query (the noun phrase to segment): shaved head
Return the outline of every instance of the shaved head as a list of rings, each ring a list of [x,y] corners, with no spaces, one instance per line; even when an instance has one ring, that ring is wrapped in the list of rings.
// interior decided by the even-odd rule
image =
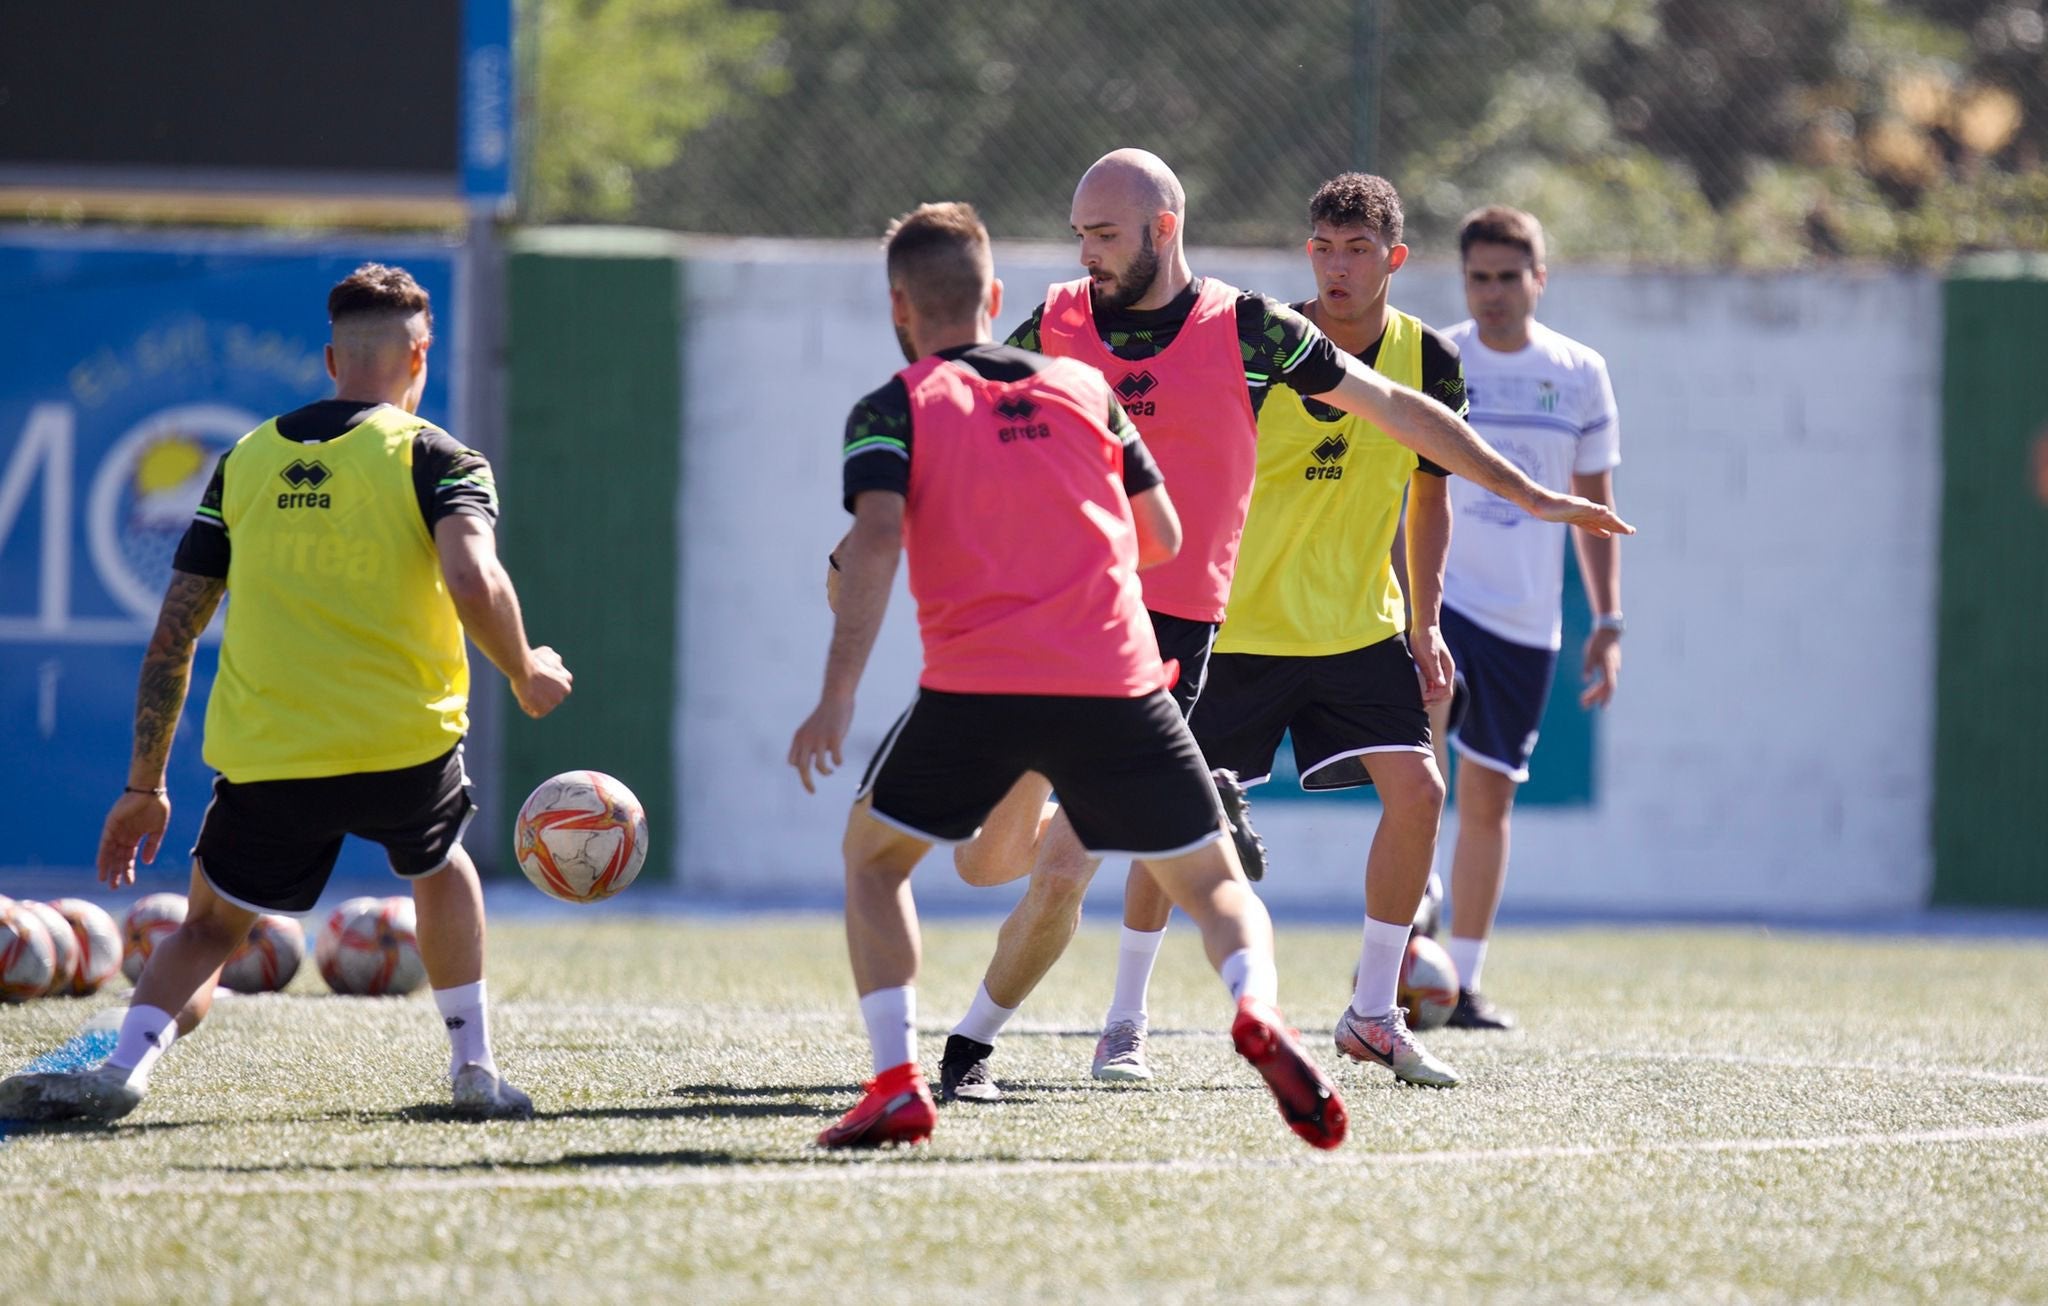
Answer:
[[[1185,218],[1185,192],[1174,173],[1159,157],[1146,150],[1124,148],[1105,155],[1087,170],[1077,187],[1074,203],[1077,216],[1087,200],[1087,206],[1118,210],[1127,215],[1137,214],[1146,220],[1163,211]]]

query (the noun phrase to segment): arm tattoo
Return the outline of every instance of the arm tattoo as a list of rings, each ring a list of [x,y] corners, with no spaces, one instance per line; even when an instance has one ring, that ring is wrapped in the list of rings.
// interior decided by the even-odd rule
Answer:
[[[174,571],[142,667],[137,700],[133,759],[136,769],[150,776],[162,773],[187,693],[192,659],[197,640],[213,616],[225,589],[225,580]]]

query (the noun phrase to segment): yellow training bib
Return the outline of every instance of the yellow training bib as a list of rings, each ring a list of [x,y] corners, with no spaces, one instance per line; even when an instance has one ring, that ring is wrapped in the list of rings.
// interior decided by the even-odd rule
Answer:
[[[1257,474],[1225,618],[1214,647],[1217,652],[1319,657],[1372,645],[1406,629],[1405,605],[1389,557],[1408,482],[1417,467],[1417,454],[1364,420],[1328,406],[1306,401],[1291,389],[1276,384],[1268,393],[1259,414]],[[1403,385],[1420,388],[1423,326],[1415,317],[1393,310],[1375,362],[1378,372]]]
[[[231,544],[226,621],[218,674],[207,709],[203,753],[208,764],[236,783],[392,770],[427,762],[457,745],[467,728],[468,667],[461,625],[443,584],[437,552],[421,514],[412,481],[413,442],[430,424],[387,405],[341,437],[303,445],[280,436],[274,419],[241,439],[223,463],[221,511]]]

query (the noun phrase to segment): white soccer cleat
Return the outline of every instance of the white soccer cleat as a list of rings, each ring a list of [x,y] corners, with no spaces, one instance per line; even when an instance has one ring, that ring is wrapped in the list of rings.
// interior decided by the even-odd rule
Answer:
[[[1335,1026],[1336,1049],[1352,1059],[1387,1066],[1401,1082],[1428,1087],[1455,1088],[1462,1080],[1453,1068],[1428,1052],[1407,1027],[1404,1008],[1396,1007],[1380,1017],[1362,1017],[1347,1007]]]
[[[20,1073],[0,1082],[0,1120],[47,1122],[70,1120],[113,1121],[130,1114],[144,1097],[144,1090],[131,1082],[132,1071],[103,1064],[94,1068],[62,1071]]]
[[[1108,1025],[1098,1042],[1093,1058],[1092,1075],[1097,1080],[1112,1082],[1134,1082],[1151,1080],[1153,1073],[1145,1060],[1146,1027],[1134,1021],[1117,1021]]]
[[[530,1097],[504,1080],[491,1069],[476,1063],[468,1063],[454,1074],[452,1084],[452,1104],[458,1113],[479,1120],[510,1119],[531,1119],[535,1111]]]

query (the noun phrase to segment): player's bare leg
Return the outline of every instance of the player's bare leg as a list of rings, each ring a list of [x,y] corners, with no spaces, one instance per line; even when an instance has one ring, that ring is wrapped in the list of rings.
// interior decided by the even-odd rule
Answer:
[[[1000,927],[996,950],[970,1008],[949,1036],[941,1065],[940,1098],[944,1101],[993,1102],[1002,1097],[987,1064],[1002,1028],[1066,950],[1081,920],[1083,897],[1100,862],[1082,847],[1064,814],[1055,814],[1047,825],[1031,870],[1027,890]],[[1006,803],[1019,796],[1014,788]]]
[[[985,821],[977,837],[954,848],[955,869],[964,882],[975,887],[989,887],[1008,883],[1033,872],[1041,845],[1058,807],[1047,802],[1052,788],[1045,778],[1032,771],[1021,777]]]
[[[525,1119],[533,1114],[532,1099],[499,1076],[489,1033],[489,1009],[484,977],[485,927],[483,895],[477,869],[467,852],[458,845],[441,867],[412,881],[419,949],[451,1047],[450,1072],[452,1102],[458,1111],[478,1119]]]
[[[1382,803],[1382,816],[1368,855],[1365,890],[1366,906],[1361,957],[1350,1002],[1336,1024],[1335,1039],[1338,1049],[1354,1059],[1385,1065],[1403,1082],[1440,1087],[1456,1086],[1459,1075],[1427,1051],[1406,1027],[1404,1014],[1396,1004],[1400,971],[1411,929],[1432,865],[1446,791],[1433,755],[1421,752],[1367,753],[1363,759]]]
[[[1467,758],[1459,769],[1457,783],[1457,837],[1452,857],[1451,890],[1453,905],[1449,951],[1459,973],[1459,1002],[1448,1023],[1463,1028],[1504,1029],[1513,1027],[1513,1018],[1495,1007],[1481,995],[1481,976],[1486,949],[1503,891],[1509,853],[1511,812],[1519,784],[1508,775]]]
[[[853,976],[870,1042],[874,1073],[859,1104],[817,1138],[820,1147],[870,1147],[897,1142],[916,1143],[928,1138],[937,1116],[917,1058],[915,1041],[915,981],[920,962],[920,940],[909,876],[931,844],[873,819],[865,799],[853,807],[842,846],[846,870],[846,928]]]
[[[1334,1085],[1295,1040],[1277,1009],[1277,976],[1270,916],[1242,874],[1234,848],[1226,838],[1177,857],[1150,862],[1151,872],[1172,902],[1189,916],[1201,934],[1205,952],[1238,1004],[1231,1035],[1238,1051],[1265,1079],[1288,1126],[1313,1147],[1334,1148],[1344,1140],[1348,1118]]]
[[[154,948],[138,980],[112,1052],[102,1065],[88,1070],[20,1074],[0,1083],[0,1119],[47,1121],[69,1119],[111,1121],[125,1116],[142,1102],[155,1064],[174,1042],[207,1015],[220,968],[251,928],[257,914],[224,900],[212,889],[195,861],[188,897],[188,913],[182,925]]]

